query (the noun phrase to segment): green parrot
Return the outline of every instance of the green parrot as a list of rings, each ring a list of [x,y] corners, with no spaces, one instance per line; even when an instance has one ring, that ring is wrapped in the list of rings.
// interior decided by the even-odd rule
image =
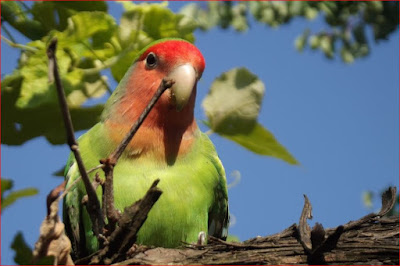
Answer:
[[[190,243],[196,242],[200,232],[220,238],[226,239],[229,219],[226,177],[224,169],[213,145],[208,136],[200,131],[194,118],[194,111],[197,82],[200,78],[205,67],[205,61],[200,51],[191,43],[178,39],[163,39],[152,43],[141,51],[107,102],[100,121],[78,139],[80,150],[86,169],[99,165],[99,160],[108,156],[122,140],[149,102],[163,78],[170,78],[175,81],[174,85],[164,92],[127,147],[114,169],[114,195],[115,207],[120,211],[143,197],[155,179],[160,178],[158,187],[164,192],[151,210],[146,221],[138,232],[137,243],[151,246],[172,247],[180,246],[183,242]],[[63,216],[68,236],[71,240],[76,258],[82,257],[98,250],[98,242],[92,231],[89,215],[81,202],[86,193],[82,180],[67,193],[64,201]],[[76,162],[72,154],[68,161],[65,173],[68,187],[80,176]],[[96,192],[101,202],[101,187]],[[103,170],[98,170],[99,175],[104,178]],[[94,172],[89,178],[94,179]]]

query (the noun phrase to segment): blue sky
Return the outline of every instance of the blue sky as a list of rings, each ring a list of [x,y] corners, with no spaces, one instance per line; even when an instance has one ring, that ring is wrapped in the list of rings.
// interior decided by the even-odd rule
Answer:
[[[206,61],[206,69],[200,82],[195,115],[198,120],[206,118],[201,103],[214,79],[223,72],[235,67],[244,66],[260,77],[267,87],[259,119],[296,158],[302,165],[292,166],[273,158],[256,155],[233,143],[214,134],[211,136],[226,170],[230,182],[229,174],[237,169],[241,174],[240,183],[229,190],[230,209],[236,221],[229,232],[243,240],[260,235],[276,233],[298,221],[303,205],[303,194],[307,194],[313,206],[314,221],[322,223],[324,227],[333,227],[357,219],[371,211],[378,210],[381,204],[376,199],[374,209],[367,209],[362,203],[362,193],[368,189],[378,193],[390,184],[398,186],[399,166],[399,33],[392,34],[388,41],[372,44],[371,55],[348,66],[339,60],[329,61],[320,53],[309,51],[298,53],[294,47],[294,39],[307,27],[316,31],[327,27],[320,19],[310,22],[297,18],[288,25],[276,29],[272,29],[252,21],[250,30],[245,33],[237,33],[231,30],[214,29],[208,32],[196,32],[196,45],[202,52]],[[22,231],[27,242],[33,246],[39,234],[39,226],[45,215],[45,198],[48,192],[63,180],[51,174],[64,165],[69,153],[68,146],[52,146],[43,138],[37,138],[19,146],[1,146],[1,176],[15,180],[15,190],[32,186],[38,188],[40,192],[38,196],[20,200],[11,207],[5,210],[1,217],[1,264],[13,264],[14,253],[10,248],[10,244],[17,231]],[[19,51],[1,42],[1,74],[10,73],[16,65]],[[110,3],[110,12],[117,18],[122,10],[118,4]],[[176,12],[183,3],[170,3],[171,8]],[[111,88],[115,88],[116,83],[109,77]],[[25,38],[18,38],[21,43],[25,42]]]

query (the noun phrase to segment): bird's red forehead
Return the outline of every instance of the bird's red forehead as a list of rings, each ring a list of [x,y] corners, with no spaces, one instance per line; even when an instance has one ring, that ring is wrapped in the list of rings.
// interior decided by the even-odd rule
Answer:
[[[193,67],[195,67],[198,72],[202,73],[205,67],[205,61],[200,51],[192,44],[188,42],[181,40],[166,40],[168,41],[158,43],[150,47],[140,56],[139,61],[144,60],[151,51],[157,56],[168,63],[168,65],[173,65],[175,66],[186,63],[191,63]]]

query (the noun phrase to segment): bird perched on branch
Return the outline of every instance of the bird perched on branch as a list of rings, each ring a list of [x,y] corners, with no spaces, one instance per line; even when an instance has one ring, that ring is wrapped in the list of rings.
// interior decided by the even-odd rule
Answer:
[[[175,83],[159,99],[125,150],[114,169],[114,191],[115,207],[121,212],[136,201],[143,197],[147,190],[155,179],[160,178],[159,186],[163,193],[150,212],[137,237],[137,243],[141,244],[168,247],[179,247],[183,242],[190,243],[196,242],[200,231],[219,238],[226,238],[229,217],[225,171],[210,139],[200,131],[194,118],[194,110],[197,82],[200,78],[205,67],[205,61],[200,51],[189,42],[178,39],[163,39],[150,44],[141,51],[105,105],[100,122],[79,138],[79,147],[85,166],[89,169],[98,165],[100,159],[108,157],[122,140],[147,105],[164,78],[173,79]],[[67,232],[72,241],[75,252],[80,257],[98,250],[98,240],[93,234],[89,215],[81,202],[86,192],[81,180],[78,185],[69,191],[64,202],[64,218]],[[66,168],[67,188],[80,176],[74,157],[71,155]],[[97,193],[100,200],[101,193],[98,188]],[[104,177],[103,172],[99,174]]]

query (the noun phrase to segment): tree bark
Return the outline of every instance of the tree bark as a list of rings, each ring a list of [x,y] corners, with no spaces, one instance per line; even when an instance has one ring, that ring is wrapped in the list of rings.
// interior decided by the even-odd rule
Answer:
[[[254,238],[240,243],[227,242],[216,238],[211,238],[206,246],[190,245],[183,249],[149,248],[138,245],[130,258],[114,265],[145,264],[287,264],[386,264],[399,265],[399,216],[383,217],[393,207],[396,199],[396,192],[395,188],[390,188],[382,195],[382,208],[379,213],[366,215],[358,220],[333,228],[325,230],[318,222],[311,231],[306,220],[311,218],[311,205],[306,196],[306,200],[300,220],[299,225],[294,224],[280,233],[270,236]]]
[[[159,248],[140,250],[130,259],[121,262],[116,265],[143,264],[280,264],[311,264],[310,261],[316,264],[386,264],[399,265],[399,217],[371,219],[353,227],[351,226],[341,234],[335,248],[328,252],[311,256],[305,250],[299,241],[298,227],[294,224],[280,233],[271,236],[255,238],[241,243],[230,243],[212,238],[209,244],[203,247],[196,247],[181,249],[173,249]],[[328,235],[336,229],[327,229]]]

